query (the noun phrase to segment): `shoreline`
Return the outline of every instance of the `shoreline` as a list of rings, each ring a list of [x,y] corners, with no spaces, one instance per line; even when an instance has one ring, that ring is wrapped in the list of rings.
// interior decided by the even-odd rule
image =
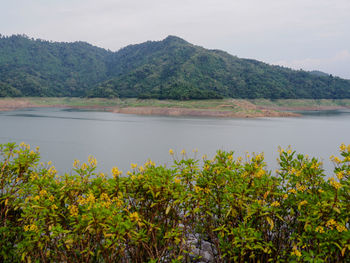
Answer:
[[[230,99],[219,101],[189,101],[185,102],[177,101],[151,101],[131,99],[122,100],[94,99],[66,98],[0,98],[0,111],[8,111],[29,108],[43,108],[47,107],[81,109],[104,111],[115,113],[143,115],[174,116],[208,117],[229,118],[250,118],[273,117],[298,117],[303,115],[292,111],[312,111],[333,110],[350,109],[350,105],[313,105],[309,106],[301,105],[290,106],[287,102],[285,106],[265,103],[265,106],[252,101],[237,99]]]
[[[280,111],[273,109],[258,109],[256,112],[251,109],[247,111],[236,112],[229,110],[223,110],[208,108],[197,108],[171,107],[163,107],[147,106],[131,107],[109,106],[91,105],[81,106],[77,106],[65,104],[41,104],[41,105],[29,102],[24,99],[15,99],[8,101],[0,100],[0,111],[9,111],[30,108],[46,108],[50,107],[57,108],[64,108],[81,109],[103,111],[125,114],[146,115],[153,116],[151,115],[166,116],[178,116],[201,117],[235,118],[250,118],[273,117],[297,117],[302,115],[290,112]]]

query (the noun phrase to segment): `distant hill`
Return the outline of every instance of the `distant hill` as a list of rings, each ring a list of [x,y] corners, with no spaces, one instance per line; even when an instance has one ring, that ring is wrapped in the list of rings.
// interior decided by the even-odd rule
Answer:
[[[0,37],[0,97],[9,96],[77,96],[100,97],[128,97],[170,99],[201,99],[231,97],[236,98],[268,98],[272,99],[287,98],[311,98],[316,99],[327,98],[331,99],[344,98],[350,98],[350,81],[329,75],[312,72],[298,71],[278,66],[274,66],[251,59],[242,59],[219,50],[209,50],[189,43],[182,39],[175,36],[169,36],[161,41],[150,41],[140,44],[128,46],[116,52],[108,51],[83,42],[61,43],[30,39],[22,35],[16,35],[9,37]]]
[[[331,75],[324,72],[316,70],[310,71],[311,74],[318,76],[324,76],[329,77],[327,76]]]

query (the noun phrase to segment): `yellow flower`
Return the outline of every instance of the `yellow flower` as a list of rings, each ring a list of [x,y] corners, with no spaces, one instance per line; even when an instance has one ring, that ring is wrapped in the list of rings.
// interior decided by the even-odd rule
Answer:
[[[39,193],[41,197],[46,195],[47,193],[47,191],[45,190],[41,190]]]
[[[180,184],[181,180],[179,178],[175,177],[174,180],[174,181],[176,184]]]
[[[139,166],[139,170],[141,173],[145,171],[144,170],[143,166]]]
[[[305,200],[301,201],[298,205],[298,208],[300,211],[301,207],[301,206],[306,205],[308,202]]]
[[[139,216],[137,212],[132,213],[130,214],[130,218],[131,220],[136,222],[140,221],[140,220]]]
[[[256,173],[256,177],[259,178],[261,178],[265,173],[266,172],[262,169],[261,169]]]
[[[280,203],[278,201],[274,201],[271,205],[272,207],[276,207],[280,206]]]
[[[294,193],[294,195],[297,191],[295,189],[291,189],[287,192],[292,193]]]
[[[336,175],[339,180],[340,180],[344,177],[344,173],[345,172],[341,171],[336,174]]]
[[[337,190],[341,188],[342,186],[339,182],[335,181],[335,179],[334,178],[330,178],[329,181],[330,185],[332,185],[336,190],[337,188]]]
[[[284,194],[283,197],[283,199],[287,199],[288,198],[288,194]]]
[[[297,185],[297,190],[303,192],[306,190],[306,186],[303,185],[299,186],[301,185]]]
[[[344,225],[339,224],[338,223],[336,228],[338,232],[342,232],[345,231],[346,233],[347,229]]]
[[[40,198],[39,194],[38,196],[37,194],[33,199],[36,201],[38,201]]]
[[[118,167],[113,167],[111,171],[114,178],[119,177],[122,173],[123,172],[119,171]]]
[[[325,232],[323,227],[321,226],[317,226],[315,230],[316,232],[323,233]]]
[[[301,252],[298,250],[296,246],[293,247],[293,252],[292,250],[291,255],[296,255],[297,257],[301,257]]]
[[[85,200],[82,196],[79,196],[77,200],[77,201],[79,205],[83,205],[86,204],[87,200],[86,202],[86,198]]]
[[[340,146],[340,151],[343,152],[346,150],[346,146],[343,142]]]
[[[54,175],[58,172],[57,171],[53,165],[52,168],[51,166],[48,170],[48,172],[50,175]]]
[[[110,199],[110,198],[107,193],[103,193],[100,195],[100,199],[102,200],[109,201]]]
[[[169,149],[169,153],[170,155],[174,155],[174,153],[173,149]]]
[[[194,149],[193,152],[193,153],[197,153],[198,151],[198,149]]]
[[[132,169],[136,169],[137,168],[137,164],[135,164],[131,163],[131,167]]]
[[[74,160],[73,167],[78,168],[78,167],[80,163],[80,161],[78,160]]]
[[[305,200],[304,200],[298,204],[301,205],[299,206],[305,205],[309,202]]]
[[[327,221],[326,226],[327,227],[331,229],[332,231],[333,229],[334,228],[332,227],[337,226],[337,222],[333,219],[331,219]]]
[[[55,199],[53,195],[52,194],[49,198],[49,199],[52,203]]]
[[[155,162],[154,162],[150,160],[148,160],[144,165],[145,167],[149,167],[153,166],[154,167],[156,165]]]
[[[202,188],[198,186],[194,186],[195,192],[198,193],[202,190]]]
[[[51,209],[56,210],[54,209],[58,209],[58,208],[54,203],[51,207]]]
[[[185,155],[186,153],[187,152],[183,149],[181,152],[181,155]]]
[[[331,155],[331,160],[336,163],[339,164],[341,163],[341,161],[338,157],[332,156]]]
[[[85,163],[83,163],[81,167],[82,170],[86,170],[88,167],[89,166]]]
[[[96,167],[97,163],[97,161],[93,156],[89,155],[88,160],[89,163],[91,167]]]
[[[78,207],[74,205],[72,205],[68,207],[69,211],[72,216],[78,216]]]
[[[204,188],[203,191],[203,192],[207,194],[211,192],[212,191],[208,188]]]
[[[95,198],[93,194],[91,193],[89,193],[86,199],[86,202],[90,204],[96,203],[95,202]]]
[[[33,173],[30,177],[31,180],[33,181],[39,178],[37,173]]]
[[[121,207],[123,203],[123,201],[117,197],[114,197],[113,199],[113,203],[114,201],[117,207]]]
[[[32,231],[37,231],[38,229],[38,228],[35,224],[31,224],[33,225],[30,225],[29,230]]]

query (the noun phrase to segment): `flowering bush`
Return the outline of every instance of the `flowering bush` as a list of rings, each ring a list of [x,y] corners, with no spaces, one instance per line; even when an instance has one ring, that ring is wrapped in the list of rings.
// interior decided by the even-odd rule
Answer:
[[[195,249],[202,240],[210,244],[214,262],[341,262],[350,261],[350,233],[349,229],[350,207],[350,146],[340,145],[340,157],[331,157],[335,165],[334,176],[326,180],[321,164],[317,159],[298,154],[290,149],[280,149],[279,168],[274,176],[266,169],[263,154],[235,158],[233,152],[218,152],[211,161],[204,157],[202,166],[197,159],[187,158],[184,150],[180,160],[174,157],[174,167],[166,168],[149,161],[142,166],[131,164],[131,171],[124,174],[116,167],[112,168],[111,175],[96,172],[97,160],[90,156],[86,163],[74,161],[72,174],[59,175],[51,163],[40,163],[39,149],[31,150],[29,145],[0,144],[0,262],[190,262],[202,261],[201,256]],[[170,149],[169,154],[174,155],[174,151]]]

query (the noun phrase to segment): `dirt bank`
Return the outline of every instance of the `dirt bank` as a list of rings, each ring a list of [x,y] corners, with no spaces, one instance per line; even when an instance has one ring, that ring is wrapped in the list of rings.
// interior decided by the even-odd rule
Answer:
[[[234,105],[221,105],[216,108],[192,108],[170,107],[158,107],[150,106],[142,107],[144,106],[132,107],[108,106],[91,105],[81,106],[76,106],[61,104],[48,104],[42,103],[38,104],[34,103],[27,99],[23,98],[10,98],[8,99],[0,99],[0,111],[7,111],[24,108],[43,107],[61,107],[72,108],[87,109],[127,114],[150,115],[175,116],[213,117],[232,118],[244,118],[267,117],[286,117],[301,116],[298,114],[289,112],[285,112],[278,108],[274,109],[275,108],[258,107],[247,101],[240,100],[234,101]]]
[[[0,102],[0,111],[8,111],[17,109],[22,108],[28,108],[35,107],[37,106],[33,104],[26,100],[18,99],[1,99]]]
[[[111,112],[118,113],[130,114],[147,115],[152,115],[175,116],[197,116],[210,117],[243,118],[266,117],[286,117],[299,116],[301,115],[293,113],[287,112],[279,112],[271,110],[262,110],[259,112],[235,112],[231,111],[199,109],[175,108],[151,107],[128,107],[124,108],[114,108]]]

